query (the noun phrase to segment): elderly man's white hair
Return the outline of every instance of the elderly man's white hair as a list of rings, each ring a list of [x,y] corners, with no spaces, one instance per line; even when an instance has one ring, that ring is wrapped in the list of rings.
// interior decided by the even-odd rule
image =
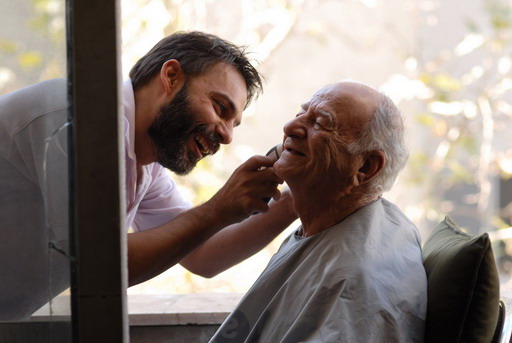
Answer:
[[[378,175],[370,181],[370,189],[377,194],[381,194],[391,188],[396,179],[400,170],[404,167],[408,157],[408,152],[404,140],[404,124],[402,115],[400,111],[390,98],[373,87],[365,85],[376,90],[380,95],[377,107],[370,122],[365,125],[358,140],[348,146],[349,153],[357,154],[379,149],[385,155],[386,161],[384,168]]]

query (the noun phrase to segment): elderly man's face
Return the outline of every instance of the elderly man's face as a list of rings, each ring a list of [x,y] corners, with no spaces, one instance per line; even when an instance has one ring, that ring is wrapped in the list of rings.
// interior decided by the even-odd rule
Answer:
[[[353,184],[353,177],[360,167],[364,156],[350,154],[347,149],[348,145],[358,139],[362,128],[370,119],[376,106],[377,92],[366,86],[352,82],[340,82],[325,87],[316,92],[309,101],[304,104],[296,117],[285,125],[284,130],[285,136],[283,153],[274,166],[276,173],[291,185],[299,183],[307,187],[330,187],[338,189],[345,189]]]

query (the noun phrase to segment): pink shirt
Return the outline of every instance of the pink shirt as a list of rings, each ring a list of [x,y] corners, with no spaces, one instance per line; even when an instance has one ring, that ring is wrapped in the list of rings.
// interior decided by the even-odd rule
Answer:
[[[137,185],[137,179],[136,158],[134,150],[135,103],[133,89],[131,80],[127,80],[123,82],[123,105],[125,120],[125,145],[126,153],[125,157],[126,169],[126,229],[132,227],[134,231],[141,231],[159,226],[169,221],[182,212],[185,211],[191,207],[191,203],[185,200],[170,176],[170,172],[157,163],[153,163],[143,166],[141,179]]]

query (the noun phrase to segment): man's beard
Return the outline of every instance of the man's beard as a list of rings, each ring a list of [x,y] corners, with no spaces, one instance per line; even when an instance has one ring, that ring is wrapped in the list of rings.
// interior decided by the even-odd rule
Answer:
[[[208,133],[205,124],[196,125],[196,114],[191,110],[188,98],[188,85],[185,83],[181,90],[177,93],[174,99],[170,101],[168,105],[161,108],[160,113],[155,119],[148,129],[148,133],[156,147],[158,163],[179,175],[184,175],[190,172],[195,166],[198,161],[194,150],[187,151],[187,143],[193,135],[207,136],[211,144],[210,150],[213,155],[219,148],[220,137],[216,132]]]

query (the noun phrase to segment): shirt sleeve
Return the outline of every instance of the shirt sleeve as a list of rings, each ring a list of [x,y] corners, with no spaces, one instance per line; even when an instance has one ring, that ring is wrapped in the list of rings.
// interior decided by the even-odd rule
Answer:
[[[141,231],[153,228],[161,225],[171,220],[181,213],[191,208],[192,204],[185,199],[175,183],[171,178],[168,171],[156,163],[151,172],[152,179],[151,184],[143,199],[140,203],[132,225],[133,231]]]

